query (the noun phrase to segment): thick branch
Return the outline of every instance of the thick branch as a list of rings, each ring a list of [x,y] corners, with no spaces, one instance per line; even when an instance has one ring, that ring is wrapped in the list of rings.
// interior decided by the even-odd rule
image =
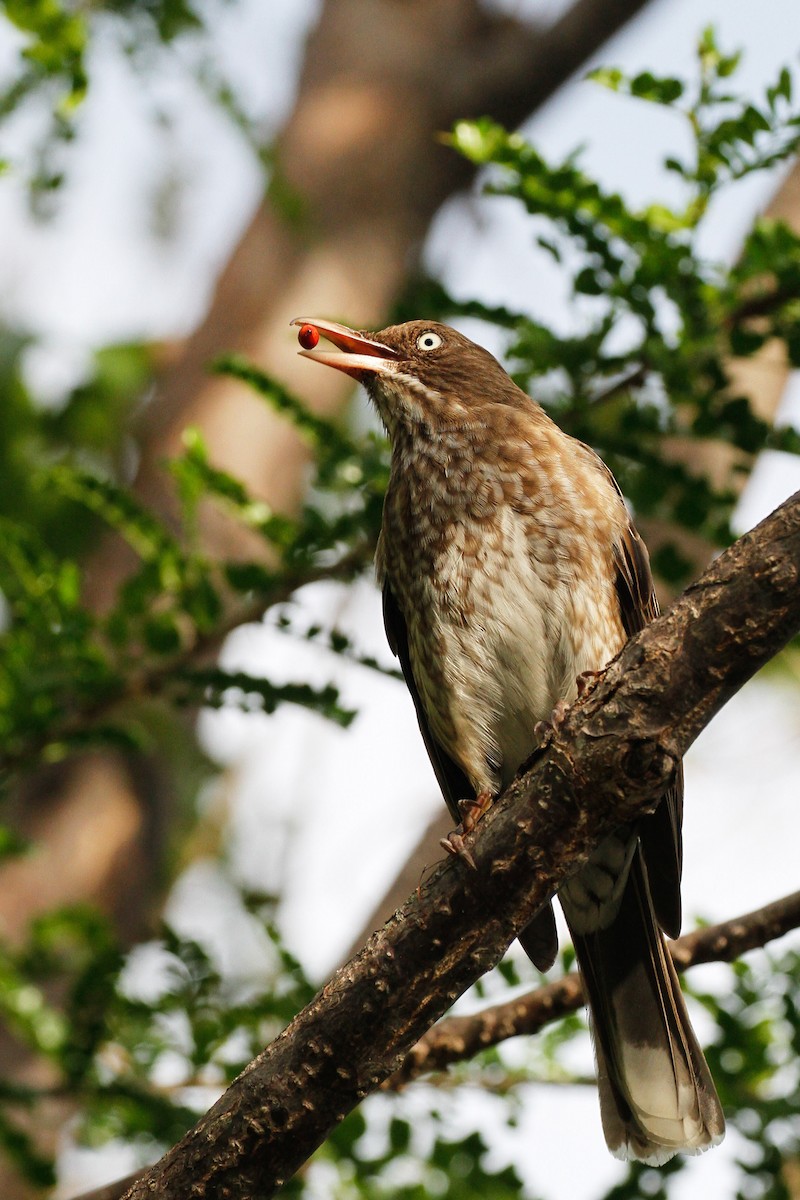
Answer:
[[[383,1090],[397,1090],[424,1074],[470,1058],[482,1051],[512,1037],[535,1034],[544,1026],[578,1009],[584,1001],[580,977],[576,971],[527,994],[467,1016],[446,1018],[433,1027],[413,1048],[400,1067],[384,1083]],[[692,966],[713,961],[734,961],[747,951],[760,947],[800,926],[800,891],[762,908],[716,925],[698,929],[668,944],[676,966],[680,973]]]
[[[497,963],[512,939],[609,830],[653,808],[672,778],[679,760],[715,712],[800,629],[800,492],[723,554],[670,611],[626,645],[595,688],[571,708],[560,730],[481,822],[471,847],[478,871],[466,871],[461,862],[446,862],[243,1073],[192,1130],[127,1193],[134,1200],[158,1194],[159,1198],[269,1196],[294,1173],[338,1121],[391,1074],[421,1035],[470,984]]]

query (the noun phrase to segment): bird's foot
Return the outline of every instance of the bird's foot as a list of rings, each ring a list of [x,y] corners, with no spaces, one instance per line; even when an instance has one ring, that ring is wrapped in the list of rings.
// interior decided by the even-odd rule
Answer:
[[[448,853],[465,861],[474,870],[478,870],[473,856],[464,843],[464,836],[472,832],[480,819],[491,805],[493,798],[491,792],[484,790],[474,799],[463,799],[458,802],[458,807],[462,820],[458,827],[445,838],[441,839],[440,845]]]
[[[598,679],[604,674],[604,670],[588,670],[581,673],[576,679],[577,693],[577,698],[580,699],[589,694],[596,685]]]
[[[474,830],[478,822],[491,806],[493,799],[492,792],[485,790],[478,794],[475,799],[462,799],[457,803],[462,820],[461,824],[464,832],[469,833]]]
[[[538,743],[538,749],[542,750],[548,745],[559,728],[563,724],[569,705],[563,700],[559,700],[554,707],[548,720],[544,720],[537,722],[534,728],[534,734]]]
[[[473,856],[469,849],[465,845],[463,837],[459,827],[451,832],[448,836],[440,840],[440,845],[448,854],[461,859],[473,870],[477,870],[477,865]]]

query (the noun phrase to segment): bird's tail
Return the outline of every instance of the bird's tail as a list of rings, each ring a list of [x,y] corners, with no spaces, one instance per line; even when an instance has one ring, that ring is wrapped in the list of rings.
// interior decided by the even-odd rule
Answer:
[[[571,932],[593,1022],[602,1123],[608,1147],[615,1156],[660,1166],[678,1152],[694,1155],[718,1143],[724,1135],[724,1118],[711,1075],[690,1024],[676,972],[654,914],[641,852],[636,848],[617,913],[608,927],[585,933]]]

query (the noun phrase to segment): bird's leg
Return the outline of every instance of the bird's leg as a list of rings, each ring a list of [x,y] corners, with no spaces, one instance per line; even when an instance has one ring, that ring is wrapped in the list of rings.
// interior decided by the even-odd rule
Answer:
[[[440,844],[449,854],[463,859],[473,869],[477,869],[474,858],[464,843],[464,835],[471,833],[475,828],[478,822],[492,804],[493,798],[491,791],[484,790],[473,799],[463,799],[458,802],[458,807],[462,820],[458,827],[445,838],[441,839]]]
[[[538,747],[540,751],[546,747],[563,722],[569,706],[563,698],[556,702],[549,719],[537,722],[534,728],[534,733],[539,743]],[[604,674],[604,669],[600,670],[587,670],[578,675],[576,681],[576,698],[581,699],[591,691],[600,677]]]
[[[485,789],[473,799],[463,799],[458,802],[458,808],[462,818],[462,828],[464,833],[469,833],[473,831],[481,817],[486,813],[491,806],[493,799],[492,793]]]
[[[463,837],[457,830],[453,830],[447,837],[440,839],[440,846],[452,856],[460,858],[468,864],[473,870],[477,870],[477,865],[473,856],[464,843]]]

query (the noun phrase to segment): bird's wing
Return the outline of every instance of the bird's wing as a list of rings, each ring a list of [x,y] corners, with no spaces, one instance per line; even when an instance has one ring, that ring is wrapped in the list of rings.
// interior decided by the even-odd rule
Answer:
[[[672,937],[679,935],[681,922],[680,884],[682,868],[683,765],[678,770],[675,783],[667,792],[653,814],[647,816],[639,823],[639,832],[655,911],[661,927]],[[612,549],[615,588],[619,604],[620,618],[627,637],[632,637],[660,614],[646,547],[625,509],[626,519],[622,535]],[[578,443],[582,451],[605,477],[618,496],[620,505],[625,508],[623,494],[611,471],[593,450],[583,443]]]
[[[406,622],[387,579],[383,586],[383,611],[386,634],[390,647],[399,660],[403,674],[414,704],[419,725],[425,746],[448,808],[456,823],[462,821],[458,806],[458,800],[473,797],[474,790],[463,772],[444,750],[432,734],[411,667]]]
[[[682,870],[683,769],[680,764],[675,783],[667,792],[655,812],[641,820],[639,831],[655,911],[661,927],[673,938],[679,935],[681,923],[680,883]],[[620,608],[620,616],[626,635],[631,638],[660,613],[647,550],[632,521],[628,520],[621,539],[613,546],[613,565],[615,573],[615,586]],[[624,505],[621,490],[607,466],[590,451],[619,496],[620,503]]]
[[[636,634],[660,613],[646,548],[634,525],[629,521],[621,539],[613,548],[613,556],[615,572],[615,587],[620,606],[620,613],[623,626],[628,637]]]
[[[475,792],[463,771],[443,749],[432,733],[413,674],[411,666],[406,622],[387,579],[383,585],[383,611],[386,634],[391,650],[397,657],[414,704],[420,729],[427,752],[448,808],[456,823],[460,824],[462,818],[458,806],[459,799],[474,798]],[[518,936],[522,946],[539,970],[546,971],[553,965],[557,953],[558,943],[552,904],[547,903]]]
[[[667,792],[655,812],[642,820],[639,830],[655,911],[662,928],[673,938],[679,935],[681,923],[680,883],[682,870],[682,848],[683,770],[680,764],[675,784]],[[627,635],[631,637],[659,614],[646,548],[634,526],[629,523],[621,541],[614,548],[615,583],[623,626]]]
[[[623,494],[612,472],[599,456],[587,444],[578,442],[580,449],[599,470],[616,494],[619,504],[626,514],[626,527],[620,542],[613,547],[616,591],[620,605],[620,613],[626,636],[631,637],[657,616],[659,611],[647,550],[633,523],[628,516]]]

